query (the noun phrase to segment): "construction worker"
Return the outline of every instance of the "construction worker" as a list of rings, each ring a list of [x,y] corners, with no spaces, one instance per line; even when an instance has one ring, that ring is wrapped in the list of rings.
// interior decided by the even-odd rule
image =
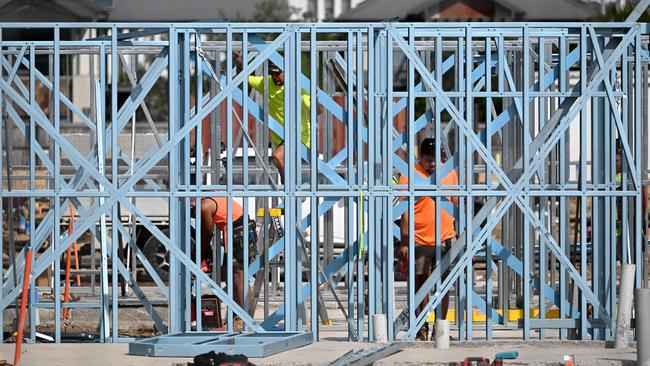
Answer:
[[[432,273],[435,267],[436,237],[436,211],[435,200],[427,196],[417,200],[414,205],[414,221],[415,261],[413,265],[415,272],[415,286],[416,292]],[[415,166],[415,170],[420,176],[428,181],[435,172],[435,138],[425,138],[420,145],[418,161]],[[442,257],[446,254],[456,236],[453,216],[444,210],[440,208],[440,242],[444,245],[441,249]],[[402,267],[408,268],[408,260],[409,218],[408,211],[402,215],[400,226],[401,232],[401,245],[397,253],[397,258],[401,263]],[[441,180],[441,185],[458,185],[457,171],[453,170]],[[449,297],[447,293],[441,303],[441,318],[446,319],[449,303]],[[428,334],[428,322],[423,325],[415,339],[422,340],[427,340]],[[428,295],[416,310],[416,314],[420,313],[428,302]],[[408,177],[403,175],[399,180],[399,184],[408,184]],[[458,205],[457,197],[447,197],[453,204]],[[449,269],[443,276],[443,281],[449,271]]]
[[[256,76],[252,75],[248,76],[248,84],[259,93],[264,93],[264,89],[268,87],[268,114],[274,119],[282,125],[284,125],[284,72],[276,65],[269,61],[269,75],[266,81],[263,76]],[[310,148],[310,97],[305,90],[301,90],[301,142],[308,148]],[[284,151],[284,139],[271,130],[271,142],[274,148],[271,159],[278,170],[280,175],[281,181],[284,182],[284,168],[285,164]],[[239,68],[241,68],[242,58],[241,54],[235,52],[235,60]],[[322,111],[322,107],[318,104],[317,111],[319,115]]]
[[[233,199],[231,214],[229,218],[227,212],[227,197],[206,197],[201,200],[201,248],[202,258],[201,267],[204,272],[211,272],[211,257],[212,253],[211,246],[215,224],[223,234],[224,252],[228,253],[229,250],[233,250],[233,287],[234,291],[233,295],[235,302],[248,311],[252,308],[252,296],[248,296],[248,306],[244,308],[244,284],[248,282],[244,277],[244,265],[248,265],[257,254],[256,245],[256,239],[255,222],[251,220],[244,220],[242,206]],[[229,219],[232,221],[233,229],[233,245],[231,246],[227,240],[227,224]],[[249,263],[244,263],[244,245],[249,245]],[[243,230],[249,230],[248,243],[243,243]],[[222,266],[222,277],[226,275],[226,266]],[[251,290],[249,285],[249,295]]]

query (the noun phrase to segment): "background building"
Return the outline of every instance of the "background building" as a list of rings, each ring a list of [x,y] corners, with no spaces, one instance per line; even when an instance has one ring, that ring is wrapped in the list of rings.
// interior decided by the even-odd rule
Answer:
[[[403,21],[432,21],[436,20],[449,21],[581,21],[595,17],[599,13],[592,7],[573,0],[550,0],[544,1],[530,0],[406,0],[397,2],[390,0],[367,0],[338,17],[338,21],[375,21],[397,17]]]

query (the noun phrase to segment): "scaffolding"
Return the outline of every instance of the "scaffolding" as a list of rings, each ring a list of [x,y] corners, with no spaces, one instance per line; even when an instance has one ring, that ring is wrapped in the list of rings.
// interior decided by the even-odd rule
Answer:
[[[547,330],[558,330],[558,339],[613,340],[619,263],[636,263],[636,287],[647,286],[648,276],[643,189],[648,176],[648,24],[626,23],[370,23],[268,24],[250,23],[0,24],[0,32],[24,27],[50,33],[49,40],[13,39],[0,33],[0,93],[2,121],[2,204],[11,227],[18,200],[28,209],[28,236],[22,249],[16,246],[13,233],[2,235],[0,325],[21,294],[26,247],[35,251],[29,286],[30,338],[35,341],[37,309],[54,309],[54,341],[61,342],[62,318],[67,309],[98,309],[101,342],[129,342],[132,354],[187,356],[214,349],[260,357],[318,340],[322,322],[329,321],[325,303],[334,300],[351,340],[373,340],[373,314],[386,314],[389,340],[413,340],[447,293],[454,293],[454,323],[460,340],[492,339],[494,327],[521,329],[522,339],[548,338]],[[235,200],[243,205],[244,217],[258,218],[259,254],[244,270],[244,277],[256,286],[244,295],[263,302],[263,311],[241,308],[234,299],[232,265],[221,279],[220,260],[211,275],[201,271],[200,209],[191,204],[196,198],[227,196],[229,213]],[[413,217],[417,199],[433,197],[437,218],[442,210],[454,217],[457,237],[444,257],[441,249],[440,230],[436,230],[436,268],[420,289],[415,288]],[[75,272],[87,279],[79,287],[92,286],[93,302],[70,302],[62,291],[62,265],[81,239],[88,238],[92,263]],[[269,115],[268,92],[253,92],[247,81],[249,75],[269,76],[269,61],[285,72],[284,124]],[[120,332],[120,305],[125,298],[137,299],[162,335],[139,341]],[[216,333],[203,330],[198,299],[206,292],[216,296],[226,308],[227,329]],[[435,173],[427,180],[415,173],[419,141],[435,135]],[[408,275],[397,273],[394,253],[401,238],[399,220],[404,213],[410,218]],[[270,159],[269,130],[283,138],[286,164],[282,183]],[[146,232],[168,258],[157,264],[140,246],[137,233]],[[149,301],[150,285],[168,304],[166,317]],[[300,133],[303,112],[309,114],[311,145],[305,146]],[[223,253],[217,236],[214,255],[233,264],[233,252]],[[459,177],[457,186],[440,183],[453,169]],[[279,293],[283,303],[272,312],[268,301]],[[233,222],[228,222],[224,237],[233,242]],[[246,324],[241,332],[233,329],[235,315]],[[47,202],[48,210],[37,219],[38,202]],[[432,293],[421,314],[414,308]],[[36,284],[43,272],[50,279],[46,286]],[[309,110],[303,110],[303,95],[310,96]],[[67,34],[83,34],[79,39],[63,39]],[[398,184],[397,176],[408,177],[408,184]],[[282,210],[275,218],[267,213],[273,208]]]

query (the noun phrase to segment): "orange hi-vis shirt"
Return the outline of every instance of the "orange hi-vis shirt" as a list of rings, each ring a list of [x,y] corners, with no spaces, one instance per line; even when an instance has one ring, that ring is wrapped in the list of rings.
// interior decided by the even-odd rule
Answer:
[[[223,246],[226,253],[228,251],[227,238],[227,209],[228,199],[225,197],[209,197],[217,204],[217,210],[212,218],[213,223],[220,229],[224,236]],[[231,217],[233,222],[239,219],[243,214],[243,209],[241,205],[233,199],[232,204],[232,213]]]
[[[436,246],[436,208],[434,199],[428,196],[421,198],[414,203],[414,240],[416,244],[430,246]],[[440,242],[456,237],[453,215],[440,208]],[[441,179],[441,185],[458,185],[458,179],[456,171],[452,170],[448,175]],[[428,180],[430,176],[419,163],[416,163],[415,171],[423,177]],[[399,180],[399,184],[408,184],[408,178],[402,175]],[[451,197],[447,197],[453,204],[457,205],[458,201],[457,197]]]
[[[222,232],[226,232],[227,228],[227,204],[228,199],[225,197],[210,197],[217,205],[217,210],[212,218],[213,222]],[[241,205],[233,199],[232,206],[232,213],[231,217],[233,222],[239,219],[243,214],[243,209]]]

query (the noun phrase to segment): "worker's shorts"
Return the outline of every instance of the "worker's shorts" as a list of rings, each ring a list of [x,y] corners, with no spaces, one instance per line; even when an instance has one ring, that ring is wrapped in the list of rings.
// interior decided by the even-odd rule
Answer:
[[[416,244],[415,247],[415,275],[430,274],[434,270],[436,262],[436,246],[431,246]],[[448,238],[448,240],[443,241],[444,245],[441,249],[441,259],[446,255],[448,251],[451,246],[452,240]],[[443,276],[443,279],[449,273],[451,266],[449,267]]]
[[[244,221],[243,216],[233,222],[233,245],[234,253],[233,251],[234,267],[244,268],[244,230],[248,230],[248,243],[245,244],[248,246],[248,265],[256,258],[258,254],[257,242],[256,221],[248,219],[248,225],[244,225]]]

